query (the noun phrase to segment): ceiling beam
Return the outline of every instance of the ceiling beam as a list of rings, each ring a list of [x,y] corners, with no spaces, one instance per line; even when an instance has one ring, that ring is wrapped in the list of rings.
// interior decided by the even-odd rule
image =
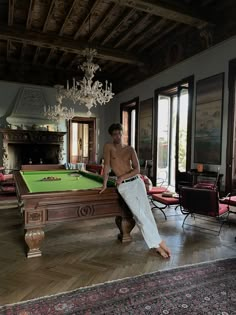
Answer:
[[[89,20],[90,17],[94,12],[96,8],[100,1],[101,0],[98,0],[94,1],[94,2],[91,9],[89,11],[87,15],[83,21],[80,25],[77,31],[74,36],[74,40],[76,40],[78,38],[81,31],[86,24]],[[89,35],[90,37],[90,34]]]
[[[30,0],[30,3],[28,13],[26,27],[26,29],[30,29],[31,28],[32,18],[32,10],[35,0]]]
[[[162,19],[158,21],[159,22],[154,21],[149,25],[142,30],[141,34],[137,34],[136,39],[132,40],[128,46],[127,45],[127,50],[129,50],[131,49],[147,37],[147,34],[150,34],[152,32],[157,32],[157,30],[161,29],[161,28],[165,23],[166,25],[166,20],[164,19]]]
[[[8,13],[8,25],[11,26],[13,25],[14,19],[14,12],[15,0],[9,0]],[[7,40],[7,60],[11,59],[10,58],[11,42],[10,40]]]
[[[51,48],[47,58],[46,59],[44,64],[49,64],[50,60],[52,57],[55,51],[55,48],[52,48],[52,50]]]
[[[52,0],[51,3],[46,19],[43,27],[43,32],[45,33],[47,30],[48,23],[52,13],[55,6],[55,1],[57,0]]]
[[[62,36],[64,32],[65,27],[70,17],[71,13],[73,10],[76,4],[79,0],[74,0],[67,14],[63,23],[59,32],[59,36]]]
[[[36,64],[38,57],[40,53],[41,48],[39,47],[37,47],[34,55],[33,62],[31,63]]]
[[[37,62],[32,65],[32,63],[26,60],[21,60],[14,58],[11,57],[9,60],[9,63],[20,66],[20,65],[25,66],[31,68],[31,67],[34,68],[48,69],[53,70],[58,70],[65,71],[65,68],[60,66],[56,67],[54,65],[50,65],[48,64],[42,65],[41,63],[37,63]],[[5,59],[1,57],[0,58],[0,63],[4,63]]]
[[[72,58],[71,62],[69,64],[66,69],[68,70],[72,68],[72,67],[78,59],[78,55],[77,55],[73,58]]]
[[[14,19],[14,12],[15,0],[9,0],[8,13],[8,24],[9,26],[13,25]]]
[[[20,59],[23,60],[24,60],[25,53],[26,45],[27,44],[23,43],[21,49],[21,54]]]
[[[121,18],[119,18],[117,22],[112,26],[110,32],[109,30],[109,34],[105,36],[105,37],[101,43],[101,45],[105,45],[112,37],[117,31],[120,27],[121,25],[126,23],[134,13],[135,11],[134,9],[130,9],[129,11],[122,14]]]
[[[151,14],[159,16],[177,22],[189,25],[200,29],[204,27],[211,22],[203,17],[201,12],[197,12],[196,8],[194,9],[186,4],[181,6],[162,0],[134,0],[130,1],[124,0],[112,0],[113,2],[118,3],[122,5],[134,8],[145,12]]]
[[[110,7],[105,13],[103,17],[97,26],[98,27],[95,27],[93,32],[90,35],[88,41],[91,42],[96,36],[98,30],[104,26],[104,25],[107,21],[111,15],[114,9],[115,10],[118,6],[119,5],[112,4]]]
[[[131,53],[110,48],[106,48],[92,44],[88,44],[88,42],[80,40],[79,42],[65,37],[60,37],[50,34],[45,34],[33,31],[22,29],[19,27],[9,27],[4,25],[0,25],[0,38],[4,40],[13,40],[19,42],[24,42],[29,45],[31,45],[48,48],[53,48],[67,52],[78,54],[81,54],[81,51],[88,47],[88,46],[93,49],[96,49],[98,54],[98,58],[124,63],[133,64],[144,64],[144,61],[139,58],[135,55]]]
[[[156,43],[161,39],[167,34],[174,30],[179,24],[180,23],[171,23],[170,25],[165,27],[157,36],[153,36],[153,38],[146,41],[146,43],[142,44],[141,48],[139,50],[138,49],[139,53],[143,51],[147,48]]]
[[[57,65],[61,65],[63,62],[64,57],[67,55],[67,52],[64,52],[61,56],[57,64]]]
[[[11,42],[9,39],[7,42],[7,62],[10,58],[10,54],[11,46]]]
[[[132,33],[147,21],[150,17],[148,15],[144,15],[142,18],[137,20],[128,30],[125,35],[120,38],[113,47],[116,48],[126,41]]]
[[[151,49],[151,52],[154,57],[161,49],[165,49],[169,44],[178,40],[179,36],[181,36],[189,32],[191,32],[191,30],[182,25],[180,25],[177,27],[177,31],[176,34],[171,34],[163,40],[159,41],[158,45],[154,48]]]

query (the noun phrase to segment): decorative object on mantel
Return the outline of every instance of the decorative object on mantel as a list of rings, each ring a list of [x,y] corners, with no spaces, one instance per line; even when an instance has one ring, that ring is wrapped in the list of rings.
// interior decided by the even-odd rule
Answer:
[[[197,171],[200,173],[204,172],[203,171],[203,164],[197,164]]]
[[[56,98],[56,100],[57,104],[52,106],[44,106],[44,114],[48,119],[53,121],[58,122],[62,120],[68,120],[72,119],[75,115],[74,110],[73,108],[68,108],[64,106],[62,106],[62,99],[66,97],[63,86],[59,85],[56,85],[55,87],[57,91]]]
[[[108,80],[105,81],[105,89],[103,89],[103,84],[97,80],[93,82],[93,79],[97,70],[101,70],[100,66],[93,62],[93,58],[97,55],[97,51],[94,49],[87,48],[82,51],[82,56],[86,57],[86,61],[80,66],[81,70],[84,72],[84,76],[82,80],[77,81],[73,77],[73,84],[72,88],[69,88],[69,82],[67,79],[67,88],[60,91],[62,98],[67,98],[71,100],[75,103],[77,102],[81,104],[81,105],[85,105],[88,109],[88,116],[92,115],[90,109],[94,106],[96,107],[98,103],[102,105],[109,102],[113,98],[114,94],[112,91],[112,86],[111,82],[108,86]]]

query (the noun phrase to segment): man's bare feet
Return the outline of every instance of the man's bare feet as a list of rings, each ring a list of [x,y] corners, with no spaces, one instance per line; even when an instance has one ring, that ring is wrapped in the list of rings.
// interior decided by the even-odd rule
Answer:
[[[156,247],[156,252],[160,254],[163,258],[169,258],[168,254],[166,252],[162,247],[158,247],[157,249]]]
[[[167,247],[164,241],[162,241],[159,245],[158,249],[157,247],[156,250],[161,256],[165,258],[169,258],[171,255],[170,249]]]

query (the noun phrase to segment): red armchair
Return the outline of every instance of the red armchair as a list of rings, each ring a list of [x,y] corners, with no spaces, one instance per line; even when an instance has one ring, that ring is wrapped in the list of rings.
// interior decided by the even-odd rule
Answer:
[[[194,217],[197,215],[210,218],[214,218],[218,220],[221,224],[218,234],[220,234],[222,227],[224,223],[228,218],[229,212],[229,204],[219,204],[218,190],[189,187],[182,187],[180,191],[180,204],[182,213],[185,215],[182,226],[184,226],[186,220],[190,215]],[[203,229],[209,230],[207,227]]]

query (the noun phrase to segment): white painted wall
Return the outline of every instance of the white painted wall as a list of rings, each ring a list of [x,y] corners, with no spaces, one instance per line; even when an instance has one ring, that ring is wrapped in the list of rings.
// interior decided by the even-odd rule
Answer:
[[[107,110],[105,113],[105,128],[106,130],[111,123],[120,121],[120,104],[128,101],[138,96],[140,101],[153,97],[156,89],[170,85],[194,74],[195,84],[196,87],[196,81],[224,72],[225,74],[224,97],[223,124],[223,129],[222,154],[221,173],[225,174],[226,160],[227,130],[228,100],[228,66],[229,60],[236,58],[236,37],[233,37],[228,40],[221,43],[166,70],[116,95],[112,102],[107,106]],[[195,107],[195,92],[194,95],[193,111],[192,124],[192,135],[194,135]],[[217,170],[217,166],[212,165],[208,167],[211,170]],[[108,141],[109,138],[107,133],[107,137],[105,134],[105,141]],[[192,162],[194,149],[192,145]],[[225,175],[223,178],[223,184],[224,186]],[[193,162],[192,165],[194,167]]]
[[[12,82],[0,81],[0,128],[5,128],[7,124],[6,119],[11,113],[14,107],[14,104],[16,100],[18,91],[23,87],[39,87],[34,85],[14,83]],[[104,129],[100,126],[103,126],[104,122],[104,106],[99,106],[96,108],[92,108],[92,117],[96,117],[97,144],[97,148],[96,152],[97,156],[97,161],[99,161],[102,155],[102,151],[104,140]],[[42,91],[45,97],[46,101],[48,105],[54,105],[56,92],[55,88],[41,86]],[[71,102],[65,101],[62,105],[74,107],[76,116],[83,117],[87,117],[87,110],[85,106],[75,105]],[[67,145],[66,141],[67,137],[65,135],[64,142],[64,162],[66,162],[66,149]],[[65,122],[60,122],[60,131],[66,131]],[[0,166],[2,163],[2,151],[1,138],[0,141]],[[31,111],[35,112],[39,109],[31,108],[28,114],[30,119]],[[42,113],[38,112],[38,115],[42,117]]]

